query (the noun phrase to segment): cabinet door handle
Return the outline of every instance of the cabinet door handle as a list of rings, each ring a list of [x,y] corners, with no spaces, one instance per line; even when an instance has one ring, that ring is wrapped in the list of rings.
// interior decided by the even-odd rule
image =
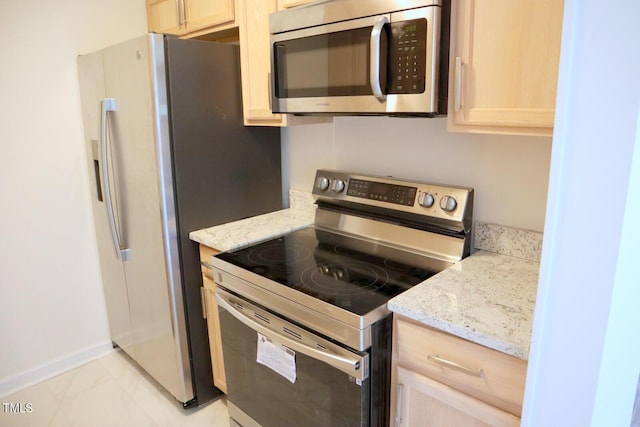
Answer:
[[[403,419],[402,418],[402,411],[403,397],[404,385],[402,384],[398,384],[397,387],[396,411],[395,422],[396,427],[400,427],[402,423]]]
[[[200,264],[204,267],[210,270],[213,270],[213,266],[211,264],[204,261],[203,262],[202,260]]]
[[[455,85],[454,104],[454,108],[456,112],[461,110],[462,106],[462,78],[463,66],[461,57],[456,57],[455,62]]]
[[[480,378],[484,377],[483,376],[483,369],[478,369],[470,368],[466,366],[460,364],[443,358],[436,354],[427,356],[428,360],[429,360],[441,366],[469,375]]]
[[[206,295],[206,291],[204,287],[200,287],[201,300],[202,310],[203,315],[203,319],[207,319],[208,315],[207,308],[206,300],[207,296]]]
[[[179,26],[186,24],[186,13],[185,4],[184,0],[177,0],[176,4],[178,23]]]
[[[273,98],[272,87],[271,77],[272,75],[270,71],[267,75],[268,79],[267,83],[268,91],[268,98],[269,110],[273,111],[272,110],[272,96]]]

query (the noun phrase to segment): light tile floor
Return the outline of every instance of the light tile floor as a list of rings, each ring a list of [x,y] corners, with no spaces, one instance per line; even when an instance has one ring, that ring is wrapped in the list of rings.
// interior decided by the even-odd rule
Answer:
[[[122,351],[117,351],[80,367],[0,399],[4,403],[12,403],[31,404],[32,411],[27,410],[28,406],[23,406],[23,413],[14,413],[5,409],[5,405],[0,406],[0,427],[86,427],[161,427],[229,427],[226,399],[222,398],[199,407],[186,410],[169,394],[143,372]]]

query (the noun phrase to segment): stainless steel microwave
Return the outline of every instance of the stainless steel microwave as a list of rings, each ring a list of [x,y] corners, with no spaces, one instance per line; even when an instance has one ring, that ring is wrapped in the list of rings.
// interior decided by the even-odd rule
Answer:
[[[450,0],[321,0],[299,7],[270,14],[271,76],[271,104],[273,112],[294,114],[399,115],[433,116],[446,113],[447,97]]]

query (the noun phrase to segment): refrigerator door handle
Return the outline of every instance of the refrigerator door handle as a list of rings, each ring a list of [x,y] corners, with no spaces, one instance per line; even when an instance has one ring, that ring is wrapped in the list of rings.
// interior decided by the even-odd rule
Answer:
[[[123,247],[120,236],[115,217],[111,192],[111,184],[109,171],[108,154],[110,150],[108,146],[109,142],[108,133],[108,113],[116,111],[116,102],[114,98],[103,98],[101,101],[101,142],[100,140],[101,151],[102,179],[104,186],[107,214],[109,220],[112,237],[117,256],[122,261],[127,261],[130,256],[130,249]]]

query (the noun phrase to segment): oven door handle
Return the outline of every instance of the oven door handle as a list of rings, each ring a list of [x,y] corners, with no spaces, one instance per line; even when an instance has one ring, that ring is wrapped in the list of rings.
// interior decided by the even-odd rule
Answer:
[[[348,356],[311,347],[294,339],[283,335],[255,321],[242,312],[237,309],[222,295],[217,292],[215,296],[219,307],[224,308],[235,318],[251,329],[265,336],[271,340],[282,344],[294,351],[304,354],[307,356],[323,362],[359,380],[365,380],[368,376],[368,358],[354,355],[353,357]],[[343,353],[352,353],[345,349]],[[248,304],[243,301],[243,304]]]

